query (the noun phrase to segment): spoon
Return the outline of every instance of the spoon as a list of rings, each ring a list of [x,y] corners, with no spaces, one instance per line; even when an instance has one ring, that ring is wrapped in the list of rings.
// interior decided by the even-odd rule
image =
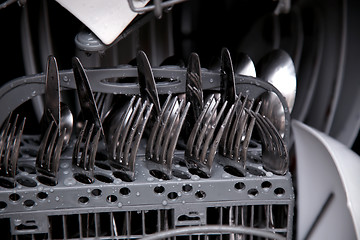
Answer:
[[[294,64],[290,56],[283,50],[279,49],[272,51],[263,57],[260,61],[257,66],[257,76],[270,83],[276,87],[282,94],[285,98],[290,112],[291,113],[294,105],[296,93],[296,84],[297,84],[295,68]]]
[[[256,77],[256,72],[254,64],[250,57],[247,54],[243,53],[239,53],[236,58],[237,62],[235,68],[235,74],[240,75],[248,76],[252,77]]]

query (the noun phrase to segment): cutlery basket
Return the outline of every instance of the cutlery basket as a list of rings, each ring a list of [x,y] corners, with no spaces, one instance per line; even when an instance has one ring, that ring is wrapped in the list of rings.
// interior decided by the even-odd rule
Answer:
[[[15,184],[4,178],[0,179],[0,225],[2,236],[7,239],[137,239],[155,233],[188,226],[224,225],[229,226],[242,226],[277,233],[290,240],[292,236],[292,226],[294,206],[294,194],[290,172],[281,177],[266,171],[254,158],[248,166],[246,176],[240,177],[232,167],[220,165],[221,161],[215,161],[212,176],[208,178],[203,178],[185,167],[182,159],[183,153],[176,151],[172,179],[164,180],[160,172],[152,168],[152,164],[145,160],[143,143],[136,160],[135,181],[131,182],[124,178],[114,165],[98,156],[93,177],[93,181],[80,170],[73,166],[71,160],[71,146],[62,155],[57,184],[37,177],[35,171],[36,138],[32,136],[23,136],[21,155],[18,166],[19,171]],[[235,239],[262,239],[255,236],[227,233],[197,234],[178,235],[175,239]],[[252,151],[259,151],[259,146],[255,146]]]

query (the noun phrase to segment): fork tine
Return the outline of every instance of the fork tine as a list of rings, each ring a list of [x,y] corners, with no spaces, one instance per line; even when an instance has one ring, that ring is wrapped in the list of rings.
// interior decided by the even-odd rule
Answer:
[[[174,97],[171,102],[170,106],[166,109],[165,108],[164,122],[162,118],[161,120],[161,124],[162,126],[160,129],[158,134],[156,143],[155,148],[155,157],[156,161],[159,161],[160,155],[160,151],[162,146],[161,145],[163,141],[163,137],[165,130],[168,131],[168,126],[170,118],[175,107],[177,102],[177,97]]]
[[[61,132],[56,141],[55,149],[54,152],[52,162],[51,172],[55,175],[53,176],[57,176],[58,168],[59,170],[60,158],[62,149],[66,134],[67,129],[65,127]]]
[[[14,123],[9,123],[9,128],[11,125],[10,133],[6,138],[6,146],[4,154],[4,158],[5,172],[7,174],[9,174],[9,162],[12,150],[13,144],[13,139],[15,134],[18,117],[18,114],[15,119]]]
[[[73,164],[77,165],[75,166],[80,166],[81,157],[80,159],[79,157],[80,149],[80,145],[82,141],[83,137],[85,133],[85,130],[87,126],[88,122],[89,121],[85,120],[84,124],[77,138],[76,142],[74,146],[73,155]]]
[[[219,130],[210,148],[210,150],[208,156],[208,165],[211,166],[216,153],[217,148],[223,133],[225,128],[225,126],[227,126],[231,117],[233,111],[235,111],[234,107],[235,109],[234,103],[230,108],[222,124],[221,125]]]
[[[123,160],[124,156],[124,149],[126,142],[128,139],[128,133],[131,125],[138,109],[141,103],[141,98],[138,98],[137,102],[136,102],[135,106],[132,111],[128,121],[125,123],[124,127],[121,132],[121,140],[119,145],[117,148],[117,153],[121,160]]]
[[[52,134],[51,139],[46,148],[45,162],[46,170],[50,172],[52,172],[52,168],[53,170],[51,159],[52,161],[54,147],[56,142],[56,140],[58,137],[57,133],[58,131],[58,126],[55,125],[55,133],[53,132],[53,128],[52,130]]]
[[[221,140],[220,145],[222,152],[223,155],[226,155],[227,151],[227,142],[229,134],[230,129],[233,129],[232,126],[234,120],[233,120],[235,113],[235,111],[232,111],[229,119],[229,123],[225,126],[223,135]],[[242,101],[241,100],[242,93],[240,92],[238,97],[234,105],[234,107],[240,105],[238,104]]]
[[[199,153],[201,149],[205,135],[209,129],[208,128],[209,125],[211,120],[216,116],[217,112],[217,106],[219,105],[219,101],[213,100],[212,103],[209,108],[208,111],[210,115],[206,118],[202,128],[199,134],[197,141],[195,145],[194,154],[197,159],[199,158]]]
[[[130,162],[134,164],[131,167],[130,165],[130,170],[134,171],[134,165],[138,148],[139,148],[140,141],[144,132],[147,122],[149,119],[154,105],[151,102],[150,106],[147,102],[147,105],[149,105],[146,111],[145,116],[142,120],[138,128],[136,136],[134,141],[134,145],[132,151],[131,149]]]
[[[48,126],[42,140],[39,148],[37,157],[36,162],[36,166],[39,168],[47,167],[44,165],[44,161],[45,149],[47,147],[47,143],[48,143],[51,132],[52,129],[55,123],[54,121],[51,121],[50,125]]]
[[[193,128],[188,139],[187,145],[186,147],[185,154],[190,157],[194,156],[193,155],[193,149],[194,143],[200,127],[204,118],[206,113],[207,113],[211,103],[214,101],[214,94],[212,94],[209,99],[205,105],[203,110],[201,114],[197,120],[194,127]]]
[[[248,118],[248,114],[243,110],[241,114],[242,114],[242,118],[239,124],[241,125],[236,127],[238,128],[238,129],[234,147],[234,158],[238,163],[240,160],[240,145],[243,135],[246,134],[246,126]],[[251,100],[246,108],[251,109],[252,109],[253,103],[255,101]],[[246,104],[248,103],[244,103],[244,105]]]
[[[166,134],[165,134],[162,146],[162,151],[160,154],[160,162],[169,166],[171,166],[170,164],[166,164],[168,160],[172,160],[171,159],[167,159],[167,155],[166,153],[168,150],[168,145],[171,137],[173,137],[174,133],[174,126],[179,127],[177,121],[179,120],[179,116],[184,104],[184,100],[181,100],[179,105],[176,109],[172,109],[172,113],[175,110],[175,113],[172,120],[171,119],[170,125],[167,129]],[[177,104],[178,104],[177,100],[176,103]]]
[[[248,100],[248,96],[245,96],[245,98],[243,102],[238,102],[242,105],[240,105],[240,110],[238,110],[239,106],[235,106],[236,118],[236,119],[233,126],[234,126],[229,136],[227,150],[228,153],[231,157],[232,158],[234,154],[234,150],[233,145],[235,141],[234,142],[235,135],[242,129],[239,129],[239,126],[243,120],[244,110],[246,104]]]
[[[26,120],[25,116],[19,128],[17,129],[13,143],[13,146],[10,159],[11,166],[11,170],[10,174],[13,178],[16,174],[18,157],[21,139],[21,135],[22,136]]]
[[[131,129],[127,137],[124,153],[124,160],[127,166],[132,166],[133,164],[128,160],[132,160],[132,158],[130,158],[129,154],[130,148],[132,152],[133,151],[137,152],[138,149],[132,148],[131,148],[133,143],[134,137],[137,132],[137,129],[142,120],[144,111],[145,111],[147,105],[147,101],[145,101],[141,108],[136,112],[134,112],[134,116],[135,114],[137,115],[135,120],[132,124],[131,122]]]
[[[247,129],[245,138],[243,143],[241,155],[242,163],[244,168],[245,168],[247,159],[247,154],[248,148],[255,123],[255,117],[254,117],[249,114],[251,118],[250,123]],[[255,112],[256,115],[259,112],[262,102],[260,101],[257,106]]]
[[[149,137],[148,140],[146,148],[146,158],[149,160],[154,160],[154,149],[153,149],[155,142],[156,137],[158,133],[158,128],[160,127],[161,119],[164,114],[165,110],[167,109],[171,99],[172,95],[170,94],[169,94],[163,106],[160,114],[157,118],[151,132]]]
[[[167,159],[168,167],[169,169],[172,163],[172,160],[176,146],[176,143],[178,139],[183,125],[190,107],[191,102],[188,102],[183,112],[178,124],[175,132],[170,143],[170,146],[167,152]]]
[[[133,110],[132,107],[136,98],[136,96],[133,96],[128,104],[128,106],[125,112],[122,117],[121,122],[117,128],[113,137],[108,144],[109,144],[110,148],[110,156],[114,159],[112,160],[116,160],[116,150],[118,143],[120,135],[122,132],[122,130],[125,126],[128,119],[127,120],[127,116],[129,116]]]
[[[92,135],[96,124],[92,123],[90,129],[86,132],[86,136],[85,142],[81,155],[81,164],[86,171],[89,170],[89,163],[88,156],[89,146],[91,141]]]
[[[89,158],[88,163],[89,161],[89,170],[93,171],[92,170],[94,169],[96,153],[97,153],[98,146],[101,134],[101,130],[99,129],[98,129],[90,144],[90,154],[88,158]]]
[[[200,157],[200,161],[209,167],[209,170],[211,167],[212,161],[210,161],[206,159],[206,155],[208,151],[210,143],[211,139],[212,140],[216,127],[226,108],[228,103],[226,100],[216,118],[214,122],[212,123],[210,132],[206,135],[205,143],[203,144],[202,149],[201,155]]]

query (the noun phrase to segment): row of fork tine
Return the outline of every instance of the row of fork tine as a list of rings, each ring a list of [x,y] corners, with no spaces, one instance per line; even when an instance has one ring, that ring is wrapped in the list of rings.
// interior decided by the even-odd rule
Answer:
[[[23,118],[22,122],[18,125],[19,115],[16,115],[15,120],[11,121],[12,113],[10,115],[4,124],[1,130],[0,137],[0,159],[1,157],[0,166],[0,171],[2,175],[13,178],[15,177],[17,169],[17,165],[19,153],[20,143],[21,138],[24,128],[26,118]]]

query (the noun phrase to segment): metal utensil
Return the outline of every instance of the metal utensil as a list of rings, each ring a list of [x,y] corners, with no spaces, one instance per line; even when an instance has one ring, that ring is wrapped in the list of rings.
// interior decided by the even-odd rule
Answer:
[[[260,114],[251,110],[246,110],[250,115],[256,118],[256,125],[259,131],[261,140],[262,148],[262,160],[264,169],[268,170],[276,174],[283,175],[287,173],[289,164],[289,160],[288,151],[285,143],[278,131],[272,123],[267,117]]]
[[[236,57],[236,63],[235,70],[235,74],[248,76],[252,77],[256,77],[256,72],[254,64],[250,57],[247,54],[243,53],[239,53]]]
[[[53,122],[60,127],[58,127],[58,136],[65,129],[67,129],[64,138],[64,147],[68,144],[72,133],[73,125],[73,117],[72,113],[69,108],[66,104],[60,102],[61,97],[60,94],[60,86],[59,73],[57,64],[55,56],[49,56],[47,64],[46,80],[45,91],[45,100],[44,113],[41,122],[42,136],[48,128],[51,122],[55,121]]]
[[[285,98],[287,102],[290,114],[294,105],[296,93],[296,73],[294,64],[290,56],[283,50],[278,49],[269,53],[263,57],[257,65],[257,76],[270,83],[274,85],[282,94]],[[275,104],[274,108],[278,106]]]
[[[82,116],[85,121],[87,120],[89,125],[94,124],[94,129],[95,133],[100,128],[101,135],[104,136],[104,132],[97,107],[92,90],[91,89],[89,81],[84,69],[80,61],[76,56],[72,60],[73,71],[79,100],[81,108],[81,112]]]
[[[20,143],[21,138],[24,128],[26,118],[23,119],[19,126],[18,121],[19,115],[16,115],[15,120],[11,121],[12,114],[10,114],[7,120],[4,124],[1,130],[0,137],[0,175],[7,176],[13,178],[15,177],[17,170],[17,165],[19,153]]]

